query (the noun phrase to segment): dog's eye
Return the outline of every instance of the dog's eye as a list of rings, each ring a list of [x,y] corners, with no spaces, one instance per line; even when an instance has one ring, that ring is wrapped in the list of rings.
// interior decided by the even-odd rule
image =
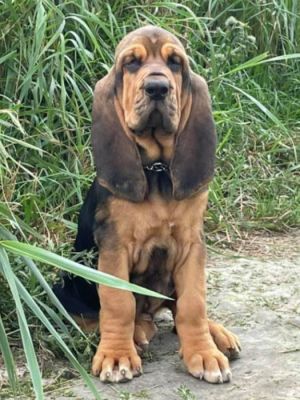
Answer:
[[[124,66],[129,72],[134,72],[138,70],[140,68],[141,64],[141,60],[137,58],[132,58],[131,60],[125,61]]]
[[[180,57],[176,55],[173,55],[168,58],[167,63],[168,67],[174,72],[178,72],[180,70],[181,66],[181,61]]]

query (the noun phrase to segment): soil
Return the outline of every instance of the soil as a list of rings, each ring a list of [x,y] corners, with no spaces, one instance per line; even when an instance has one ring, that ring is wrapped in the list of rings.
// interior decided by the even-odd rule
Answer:
[[[242,345],[241,357],[231,363],[233,377],[232,382],[225,384],[210,384],[196,379],[188,375],[177,353],[178,343],[177,336],[172,332],[173,322],[170,314],[167,310],[157,315],[158,332],[150,345],[150,350],[143,362],[144,374],[128,383],[115,385],[103,384],[98,379],[94,379],[103,400],[132,400],[141,399],[164,400],[204,400],[208,399],[229,400],[300,400],[300,230],[284,235],[275,235],[265,236],[258,234],[233,244],[230,251],[210,251],[207,272],[208,292],[207,296],[209,317],[221,323],[238,335]],[[45,397],[49,400],[83,399],[89,400],[94,398],[79,380],[71,376],[66,385],[67,391],[55,390]]]
[[[145,374],[129,383],[114,385],[105,385],[94,379],[103,399],[112,400],[116,399],[191,400],[197,399],[264,400],[293,400],[300,399],[300,235],[300,231],[290,234],[265,237],[259,234],[251,237],[251,240],[238,243],[236,250],[221,254],[210,253],[207,271],[208,291],[208,308],[210,318],[222,323],[239,336],[242,346],[241,358],[231,363],[233,378],[232,382],[227,384],[210,384],[196,379],[188,375],[177,354],[178,344],[177,336],[172,332],[172,318],[167,311],[157,316],[159,331],[150,346],[150,351],[143,364]],[[73,382],[72,391],[75,398],[88,400],[93,398],[80,382]],[[61,400],[72,397],[54,397]]]

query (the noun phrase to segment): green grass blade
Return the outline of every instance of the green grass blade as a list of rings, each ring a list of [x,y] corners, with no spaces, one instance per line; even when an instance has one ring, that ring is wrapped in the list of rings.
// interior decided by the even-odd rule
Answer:
[[[279,119],[265,106],[258,100],[253,96],[248,93],[242,89],[228,82],[223,82],[228,86],[239,92],[248,98],[254,104],[271,120],[278,126],[285,130],[285,128]]]
[[[290,53],[292,54],[288,54],[274,57],[268,58],[270,59],[263,60],[257,63],[257,65],[268,63],[270,63],[280,61],[285,61],[289,60],[296,59],[300,58],[300,53]]]
[[[54,310],[46,304],[37,298],[36,297],[36,302],[45,312],[43,313],[47,313],[56,326],[58,326],[61,331],[62,332],[69,337],[72,342],[72,346],[74,347],[74,345],[70,332],[68,328],[64,322]],[[85,339],[87,339],[87,338],[84,334]]]
[[[43,150],[42,150],[37,147],[25,142],[24,140],[20,140],[13,137],[10,137],[1,133],[0,134],[0,140],[1,140],[12,143],[20,145],[24,147],[29,148],[29,149],[38,151],[39,153],[43,153]],[[1,120],[0,122],[1,124]]]
[[[261,64],[263,62],[264,62],[269,53],[266,52],[262,54],[260,54],[258,55],[249,60],[246,61],[246,62],[239,65],[234,68],[223,75],[221,73],[221,77],[235,73],[239,71],[254,67]]]
[[[296,53],[284,55],[268,58],[266,59],[267,55],[268,57],[268,52],[265,52],[256,56],[251,59],[246,61],[246,62],[239,65],[227,72],[216,77],[212,79],[219,79],[243,70],[255,67],[264,64],[276,62],[281,61],[286,61],[295,59],[300,58],[300,53]]]
[[[49,299],[52,303],[69,322],[78,330],[85,336],[81,329],[71,317],[59,301],[53,292],[53,291],[41,273],[36,265],[31,259],[27,257],[23,257],[23,259],[26,264],[37,279],[47,294]]]
[[[77,369],[87,386],[88,386],[94,395],[96,399],[101,400],[100,396],[97,389],[93,383],[89,375],[85,370],[80,364],[70,350],[44,313],[17,277],[16,279],[16,284],[21,297],[30,309],[35,315],[42,323],[56,340],[59,346],[75,368]]]
[[[0,58],[0,64],[3,64],[8,60],[12,58],[16,55],[16,50],[14,50],[10,52],[1,57]]]
[[[18,387],[18,383],[16,373],[16,369],[13,356],[11,351],[5,330],[2,319],[0,314],[0,349],[3,356],[4,361],[9,380],[11,387],[12,388],[14,393],[16,394]]]
[[[11,266],[5,250],[0,248],[0,263],[2,272],[6,279],[10,289],[16,306],[16,310],[19,324],[24,351],[28,365],[28,368],[36,397],[37,400],[44,400],[41,374],[38,363],[33,344],[29,329],[19,294],[16,283],[16,278],[11,268]]]
[[[0,214],[1,218],[7,219],[12,227],[17,228],[24,238],[26,238],[27,234],[31,235],[35,238],[41,240],[43,239],[42,235],[37,232],[37,231],[33,229],[20,218],[18,217],[16,213],[12,212],[8,205],[3,202],[0,202]],[[0,228],[1,230],[1,225]]]
[[[22,257],[23,260],[42,287],[48,296],[49,299],[52,303],[59,311],[74,327],[76,329],[84,336],[86,336],[81,329],[74,320],[65,309],[59,301],[55,295],[52,289],[49,285],[37,266],[30,258],[26,257]],[[10,233],[6,228],[0,227],[0,237],[10,240],[16,241],[16,237]],[[59,322],[62,323],[62,321]]]
[[[93,269],[82,265],[46,250],[28,244],[15,241],[0,241],[0,245],[10,251],[16,254],[34,259],[38,261],[43,262],[77,275],[94,282],[118,289],[127,290],[144,295],[155,297],[157,298],[170,299],[170,298],[153,291],[146,289],[134,284],[132,284],[108,274]]]

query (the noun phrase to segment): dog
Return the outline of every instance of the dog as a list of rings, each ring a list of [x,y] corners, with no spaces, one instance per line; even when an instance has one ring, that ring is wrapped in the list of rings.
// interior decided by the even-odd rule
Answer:
[[[190,374],[199,379],[214,383],[231,381],[231,373],[227,357],[236,358],[241,350],[238,338],[219,324],[208,319],[206,308],[206,294],[205,271],[206,253],[203,232],[203,217],[207,206],[208,186],[214,175],[216,136],[207,84],[203,78],[192,71],[183,45],[174,35],[163,29],[153,26],[146,26],[133,31],[123,38],[116,49],[114,65],[108,74],[97,82],[94,94],[92,118],[92,143],[97,176],[90,189],[80,212],[79,225],[75,248],[80,251],[97,246],[99,253],[98,270],[159,292],[176,300],[168,302],[100,285],[97,292],[92,293],[91,285],[85,286],[80,278],[76,278],[84,288],[78,298],[86,298],[86,303],[100,300],[100,325],[101,339],[92,363],[92,372],[104,382],[124,382],[142,374],[142,364],[138,351],[149,343],[156,330],[153,318],[156,312],[163,307],[169,307],[173,313],[176,329],[180,342],[180,354]],[[74,288],[64,298],[71,313],[78,314],[78,304],[72,301]],[[84,314],[90,308],[86,309],[80,311]]]

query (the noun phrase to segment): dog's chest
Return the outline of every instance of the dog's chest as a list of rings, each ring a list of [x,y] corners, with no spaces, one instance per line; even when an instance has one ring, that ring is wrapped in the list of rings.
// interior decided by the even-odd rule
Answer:
[[[160,203],[160,207],[152,204],[149,209],[149,213],[143,213],[144,224],[134,224],[133,229],[133,241],[129,247],[130,263],[130,281],[152,290],[171,297],[174,293],[173,272],[182,252],[182,245],[176,233],[176,224],[174,216],[169,214],[167,209]],[[161,305],[162,301],[158,299],[136,295],[137,304],[136,308],[138,316],[141,313],[154,314]]]
[[[160,196],[154,195],[142,203],[134,203],[114,198],[110,205],[110,215],[115,227],[118,242],[126,249],[129,265],[130,281],[169,296],[174,295],[173,275],[175,270],[183,263],[189,252],[191,244],[200,236],[202,216],[206,201],[206,194],[203,199],[195,198],[179,202],[174,200],[168,200]],[[144,298],[143,296],[137,296],[137,312],[153,313],[161,306],[161,301],[157,299]]]

